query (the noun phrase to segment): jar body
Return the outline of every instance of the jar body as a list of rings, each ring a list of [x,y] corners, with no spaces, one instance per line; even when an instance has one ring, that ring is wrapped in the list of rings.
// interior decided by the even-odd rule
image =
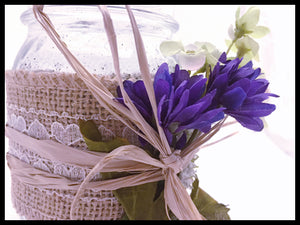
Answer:
[[[67,61],[34,17],[32,11],[28,10],[21,16],[22,22],[28,25],[28,36],[17,56],[12,70],[6,71],[5,77],[6,87],[6,109],[8,126],[36,139],[47,140],[52,140],[80,150],[88,150],[81,133],[78,124],[78,120],[93,120],[96,125],[104,141],[119,137],[125,138],[132,144],[139,145],[138,137],[128,128],[113,116],[98,103],[78,74],[77,75]],[[90,73],[94,75],[115,95],[117,85],[114,72],[112,57],[104,27],[101,13],[96,6],[45,6],[44,11],[50,18],[57,32],[73,54]],[[12,198],[13,204],[19,214],[27,219],[69,219],[70,207],[76,192],[58,189],[40,188],[24,183],[12,176]],[[162,41],[170,38],[172,33],[176,31],[178,27],[175,21],[165,16],[139,9],[133,9],[144,43],[149,65],[150,72],[154,75],[158,67],[164,60],[159,51],[159,45]],[[116,33],[119,53],[120,68],[123,79],[139,77],[139,68],[133,36],[129,19],[125,7],[112,6],[107,8],[110,11]],[[91,168],[83,168],[79,166],[67,165],[57,160],[50,160],[24,146],[16,140],[9,138],[9,154],[38,169],[76,181],[82,181],[87,175]],[[121,219],[123,212],[122,207],[111,191],[105,191],[95,192],[90,190],[85,192],[75,216],[77,219],[92,220]],[[102,179],[99,173],[94,179]]]

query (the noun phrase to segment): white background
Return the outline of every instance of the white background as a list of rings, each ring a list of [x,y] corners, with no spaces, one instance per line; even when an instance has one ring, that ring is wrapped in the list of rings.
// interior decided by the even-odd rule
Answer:
[[[269,102],[277,105],[276,111],[266,118],[268,125],[263,132],[254,132],[243,128],[238,124],[220,131],[213,141],[233,131],[240,131],[235,136],[201,150],[197,162],[198,167],[197,171],[201,187],[218,201],[227,205],[230,209],[229,213],[232,219],[250,220],[254,219],[273,220],[295,220],[295,214],[295,5],[259,5],[261,12],[259,25],[269,26],[271,33],[262,39],[257,39],[260,45],[260,62],[254,65],[261,67],[270,83],[270,92],[280,95],[280,98],[271,98]],[[213,43],[221,51],[226,51],[225,39],[229,38],[227,32],[229,25],[234,24],[235,12],[238,6],[232,5],[178,5],[174,6],[161,6],[162,10],[173,15],[180,25],[180,29],[174,36],[174,40],[182,40],[185,45],[197,41],[207,41]],[[19,18],[22,12],[31,7],[26,5],[5,5],[5,69],[11,69],[16,55],[27,35],[27,27],[22,24]],[[12,206],[10,198],[10,172],[6,165],[5,170],[5,220],[19,219]],[[240,7],[244,12],[249,6],[244,5]]]

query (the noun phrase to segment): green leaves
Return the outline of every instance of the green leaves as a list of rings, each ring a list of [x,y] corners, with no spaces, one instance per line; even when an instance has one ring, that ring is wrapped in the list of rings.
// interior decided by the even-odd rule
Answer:
[[[219,203],[199,187],[199,181],[196,177],[196,179],[193,184],[193,189],[191,193],[191,198],[193,201],[198,210],[206,219],[211,220],[230,220],[230,218],[228,214],[229,209],[224,205],[220,203]]]
[[[123,188],[114,191],[114,194],[122,205],[127,215],[122,218],[126,220],[126,216],[130,220],[167,220],[168,218],[166,214],[165,207],[164,197],[163,190],[155,200],[156,191],[158,187],[158,182],[151,182],[153,183],[148,183],[136,186]]]
[[[110,141],[102,141],[102,138],[100,133],[95,123],[91,120],[85,121],[81,120],[77,121],[79,122],[80,131],[87,145],[89,150],[93,151],[104,152],[109,152],[114,149],[123,145],[128,145],[129,143],[126,139],[118,137]]]

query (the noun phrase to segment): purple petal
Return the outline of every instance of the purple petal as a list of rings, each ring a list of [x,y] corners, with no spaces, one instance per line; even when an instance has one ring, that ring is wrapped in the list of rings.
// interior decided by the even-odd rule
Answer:
[[[234,115],[228,114],[230,115],[236,119],[242,126],[254,131],[261,131],[264,127],[264,125],[261,119],[257,117],[251,117],[242,115],[232,114]]]
[[[175,149],[183,149],[185,145],[187,140],[186,134],[184,131],[183,133],[179,139],[176,144]]]
[[[255,80],[261,73],[261,69],[260,68],[256,68],[258,69],[254,70],[253,74],[249,77],[247,77],[251,80]]]
[[[251,96],[256,94],[265,92],[269,84],[269,82],[265,79],[256,79],[258,80],[251,81],[251,83],[249,89],[248,96]]]
[[[173,110],[174,98],[174,86],[172,86],[172,90],[171,90],[169,99],[168,100],[168,109],[165,120],[168,121],[169,116],[172,110]],[[166,125],[167,126],[168,126],[167,122]]]
[[[248,68],[248,69],[253,67],[253,64],[251,60],[248,62],[248,63],[241,67],[241,69],[244,68]]]
[[[226,108],[218,108],[206,112],[199,116],[197,120],[193,121],[190,123],[185,125],[181,125],[177,128],[176,132],[179,132],[186,129],[197,129],[201,130],[203,127],[207,126],[212,123],[223,118],[224,116],[223,110]]]
[[[179,67],[178,63],[175,67],[175,72],[171,74],[171,75],[173,79],[173,84],[175,87],[176,89],[184,80],[188,80],[190,76],[189,77],[189,73],[185,70],[180,70]]]
[[[175,107],[171,114],[170,114],[168,119],[168,123],[174,119],[181,110],[187,106],[189,98],[189,91],[187,88],[183,93],[178,103]]]
[[[195,76],[191,76],[188,80],[187,88],[190,89],[191,89],[192,86],[199,81],[200,81],[205,78],[204,77],[203,75],[193,75]]]
[[[123,97],[120,89],[120,86],[117,86],[116,92],[117,90],[117,96],[121,98]]]
[[[124,99],[119,97],[117,98],[115,98],[118,102],[127,107],[124,102]]]
[[[188,82],[186,80],[184,81],[179,85],[177,89],[175,89],[174,97],[174,101],[173,105],[177,105],[177,104],[181,97],[183,93],[186,89],[186,86]]]
[[[219,74],[214,80],[208,90],[208,92],[212,91],[214,89],[218,89],[218,92],[222,92],[227,88],[228,78],[228,74],[226,73],[222,74]]]
[[[255,71],[253,70],[252,66],[252,62],[250,61],[249,63],[244,66],[240,68],[234,73],[232,75],[230,78],[230,81],[231,83],[236,81],[240,79],[254,77],[253,75]]]
[[[209,90],[210,88],[211,87],[213,82],[220,73],[220,71],[221,67],[219,62],[218,61],[214,68],[212,72],[210,67],[210,73],[208,82],[207,84]]]
[[[208,133],[210,131],[211,127],[211,123],[210,123],[206,121],[202,123],[201,123],[197,129],[204,133]]]
[[[179,113],[177,115],[172,121],[173,122],[178,122],[183,123],[190,120],[199,112],[199,108],[201,108],[201,106],[206,102],[202,102],[191,106],[189,106],[185,108]]]
[[[189,105],[193,104],[198,100],[200,99],[202,95],[205,90],[205,86],[207,79],[202,77],[203,76],[199,76],[197,79],[193,79],[196,80],[191,86],[189,89],[190,89],[190,94]],[[197,76],[194,76],[191,78],[195,77]]]
[[[224,114],[223,110],[221,111],[220,111],[214,116],[209,119],[210,120],[203,121],[199,123],[197,128],[196,129],[200,130],[200,131],[205,133],[209,132],[211,128],[211,124],[224,118]]]
[[[195,120],[200,116],[202,112],[208,108],[211,103],[212,100],[216,91],[211,92],[213,93],[209,93],[207,94],[197,102],[198,103],[187,107],[184,109],[179,113],[177,115],[172,121],[175,122],[179,122],[185,124],[185,123],[190,121],[193,117]],[[197,118],[194,118],[196,115],[197,114],[198,114]]]
[[[169,96],[169,95],[171,88],[170,84],[165,80],[159,79],[158,81],[157,79],[156,86],[154,88],[156,100],[157,103],[160,102],[161,98],[164,96]]]
[[[201,131],[202,132],[206,133],[210,127],[211,125],[212,124],[208,121],[201,121],[199,122],[183,126],[177,127],[179,128],[175,131],[178,132],[185,130],[192,129],[197,129]]]
[[[239,65],[242,60],[243,59],[236,58],[230,61],[223,67],[222,72],[223,73],[230,73],[238,68]]]
[[[227,109],[234,110],[240,107],[247,96],[243,89],[241,87],[237,87],[225,93],[224,94],[221,98],[220,100],[221,100],[222,105],[226,107]]]
[[[249,97],[248,96],[244,102],[244,104],[250,104],[262,102],[267,99],[269,98],[267,97],[279,97],[278,95],[270,93],[261,93],[256,95]]]
[[[133,85],[133,88],[135,92],[136,95],[139,96],[139,97],[143,102],[145,106],[146,106],[148,110],[152,110],[151,108],[151,104],[145,87],[144,82],[141,80],[136,81]]]
[[[234,111],[230,111],[235,114],[247,116],[254,117],[261,117],[266,116],[273,112],[276,108],[277,107],[273,104],[263,103],[254,103],[252,104],[244,105],[239,109],[241,110]]]
[[[247,95],[250,88],[252,82],[247,78],[244,78],[235,82],[231,85],[228,87],[227,91],[230,90],[235,89],[233,88],[239,87],[243,89],[246,94],[247,92]]]
[[[172,86],[172,78],[169,73],[168,63],[167,65],[167,63],[163,63],[158,69],[154,78],[154,89],[155,89],[157,81],[161,79],[167,81],[169,84],[169,86]]]
[[[212,124],[213,123],[220,120],[224,118],[224,108],[219,108],[219,112],[217,112],[217,114],[209,120]]]
[[[159,125],[163,127],[163,122],[165,118],[166,115],[165,114],[166,112],[164,111],[166,111],[164,107],[163,107],[165,103],[166,95],[164,95],[159,102],[157,108],[157,115],[159,123]]]
[[[201,99],[196,102],[196,104],[201,102],[203,101],[207,101],[206,103],[209,105],[204,105],[206,106],[202,108],[201,112],[201,114],[203,110],[210,109],[210,110],[216,108],[218,108],[220,103],[219,102],[219,98],[220,98],[219,96],[223,93],[221,93],[217,91],[219,90],[215,89],[211,91],[206,93]]]
[[[173,140],[173,135],[169,130],[168,128],[163,128],[165,134],[169,144],[171,147]]]
[[[223,52],[219,58],[219,61],[223,63],[225,63],[227,59],[227,57],[225,52]]]
[[[148,142],[144,139],[142,137],[138,136],[138,139],[140,143],[144,148],[147,143],[148,145]]]
[[[143,108],[147,109],[147,108],[144,103],[144,100],[140,99],[138,95],[137,96],[134,90],[134,85],[132,81],[126,80],[123,82],[124,88],[125,90],[131,100],[142,107]]]
[[[151,112],[148,110],[144,108],[138,104],[133,101],[133,102],[135,106],[138,110],[148,123],[149,124],[151,125],[152,121],[152,110]]]

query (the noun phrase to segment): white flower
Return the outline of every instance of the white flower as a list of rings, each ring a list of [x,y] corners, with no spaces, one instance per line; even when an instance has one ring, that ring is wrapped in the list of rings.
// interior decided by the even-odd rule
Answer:
[[[258,43],[248,36],[246,36],[238,40],[237,41],[235,44],[238,50],[237,52],[237,56],[240,58],[243,57],[246,61],[246,62],[252,59],[253,58],[257,61],[259,61],[259,54],[258,56],[259,47]]]
[[[181,41],[163,41],[160,46],[160,50],[164,57],[173,56],[182,69],[190,70],[192,71],[197,70],[204,66],[205,62],[212,64],[216,64],[220,55],[219,51],[215,47],[215,46],[207,42],[197,42],[184,46]]]
[[[235,17],[236,19],[235,24],[235,28],[231,24],[228,30],[228,33],[231,40],[226,40],[227,45],[231,47],[233,52],[237,52],[237,57],[242,58],[243,56],[243,60],[240,66],[244,65],[248,62],[253,59],[259,62],[259,56],[258,52],[259,48],[259,44],[252,38],[260,38],[264,36],[270,32],[269,28],[262,26],[257,26],[259,20],[260,12],[259,8],[255,7],[251,7],[242,15],[240,15],[240,8],[237,9]]]
[[[192,185],[196,176],[196,170],[197,166],[196,165],[192,160],[185,169],[180,173],[179,172],[179,177],[183,185],[187,188],[192,189]]]
[[[233,40],[237,38],[240,38],[245,35],[249,35],[254,38],[260,38],[264,36],[270,32],[270,31],[267,27],[263,26],[257,26],[257,24],[259,20],[260,12],[259,8],[255,7],[252,7],[248,9],[246,13],[244,13],[240,18],[240,8],[237,9],[235,17],[236,17],[235,26],[235,30],[231,24],[228,30],[228,33],[231,39]]]
[[[221,56],[221,52],[212,44],[208,42],[195,42],[195,45],[199,47],[197,48],[203,49],[206,55],[206,63],[213,66],[217,63],[220,56]]]

